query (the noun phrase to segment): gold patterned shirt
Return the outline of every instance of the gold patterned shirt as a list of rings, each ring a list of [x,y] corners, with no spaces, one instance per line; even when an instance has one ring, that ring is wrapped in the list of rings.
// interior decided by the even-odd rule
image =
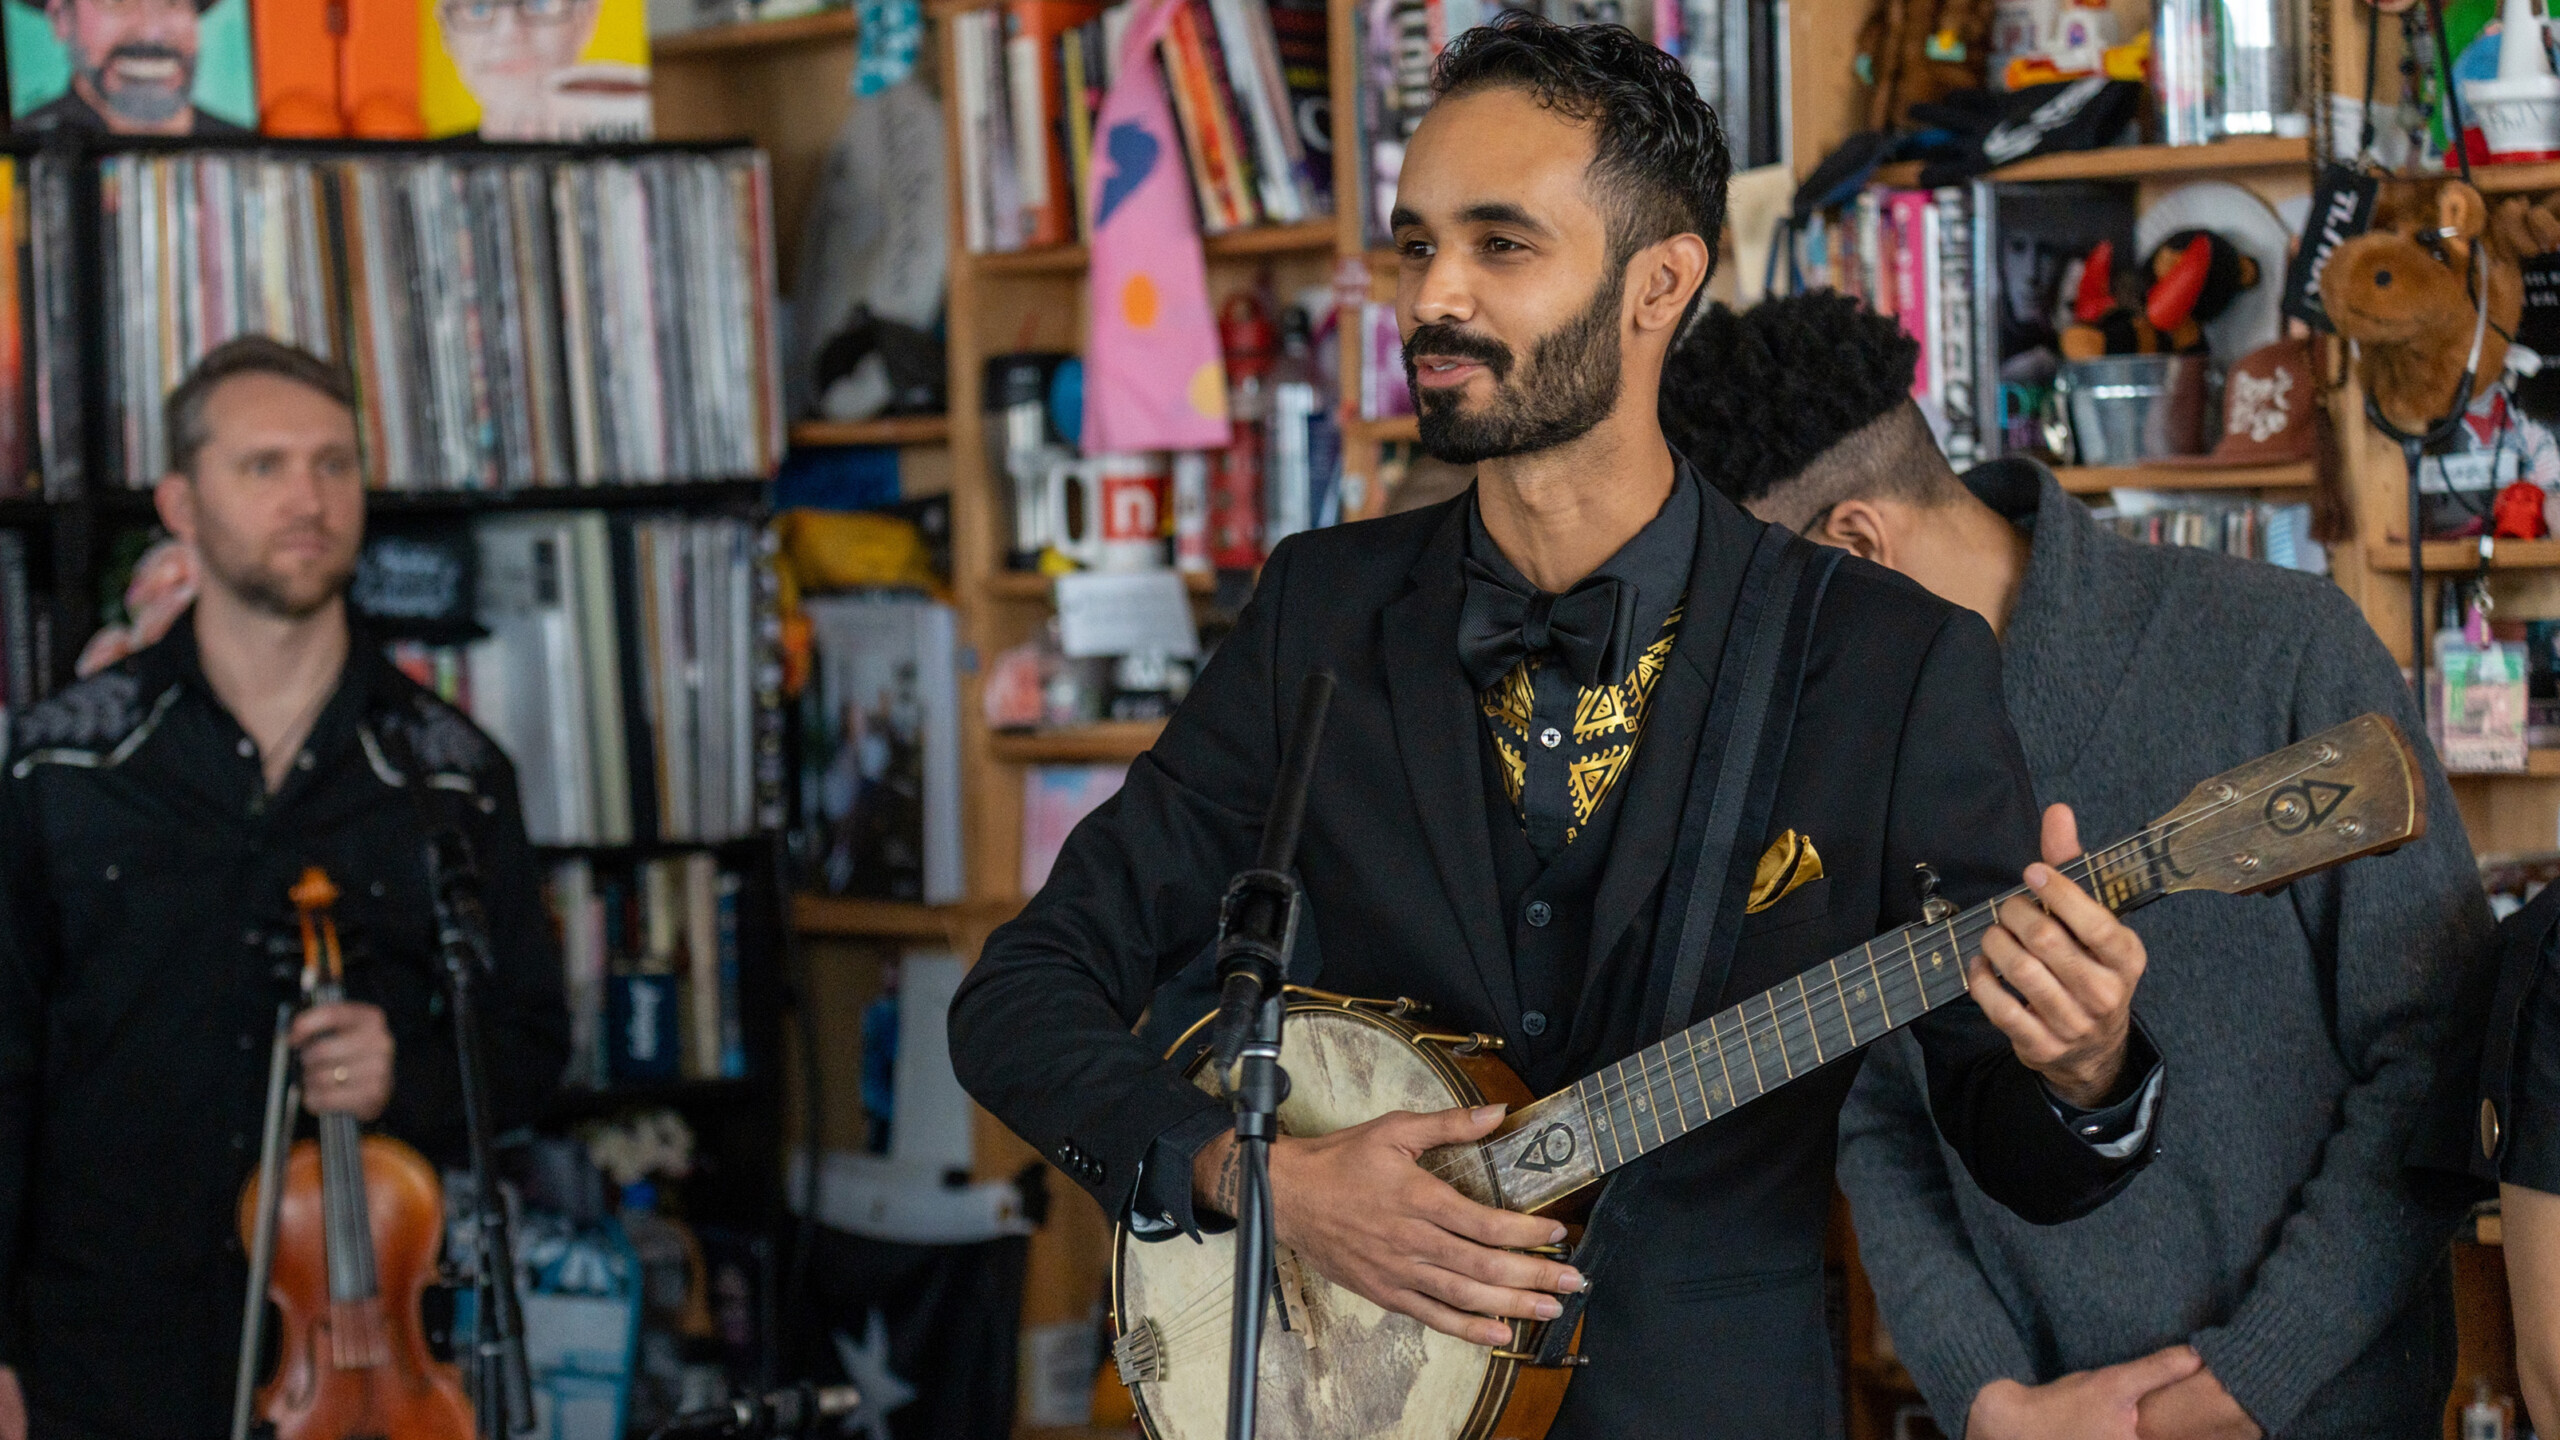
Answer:
[[[1634,587],[1636,602],[1626,614],[1626,665],[1621,674],[1582,686],[1554,650],[1532,653],[1479,692],[1479,705],[1504,792],[1542,864],[1582,836],[1631,766],[1658,680],[1676,641],[1701,511],[1694,481],[1684,468],[1661,512],[1594,574]],[[1520,588],[1533,589],[1494,545],[1478,513],[1471,524],[1470,556]]]

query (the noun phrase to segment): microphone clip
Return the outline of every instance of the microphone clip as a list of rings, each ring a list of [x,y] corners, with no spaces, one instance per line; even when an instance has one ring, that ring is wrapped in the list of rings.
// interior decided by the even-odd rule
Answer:
[[[1211,1033],[1213,1070],[1231,1093],[1238,1085],[1237,1067],[1247,1043],[1255,1037],[1262,1007],[1281,999],[1303,909],[1302,891],[1294,877],[1282,871],[1256,868],[1236,873],[1221,903],[1216,956],[1221,1002]]]

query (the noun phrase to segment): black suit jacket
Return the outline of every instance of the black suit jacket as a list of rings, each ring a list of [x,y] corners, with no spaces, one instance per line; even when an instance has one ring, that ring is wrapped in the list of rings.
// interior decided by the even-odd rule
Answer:
[[[951,1011],[952,1054],[969,1091],[1122,1216],[1152,1140],[1215,1102],[1129,1033],[1156,987],[1212,939],[1218,900],[1231,873],[1250,864],[1301,678],[1321,667],[1338,677],[1298,859],[1330,991],[1423,999],[1438,1026],[1503,1034],[1515,1055],[1542,1052],[1524,1032],[1480,781],[1477,702],[1456,660],[1466,499],[1297,537],[1277,548],[1242,619],[1123,789],[1073,832],[1041,894],[990,939]],[[1815,629],[1791,743],[1767,836],[1745,838],[1751,855],[1787,828],[1813,837],[1827,873],[1744,923],[1731,973],[1702,987],[1699,1016],[1762,990],[1919,913],[1912,866],[1930,861],[1960,904],[2012,886],[2035,853],[2036,815],[2027,773],[2003,710],[1996,643],[1980,619],[1877,567],[1849,558],[1835,575]],[[1837,1431],[1820,1274],[1837,1113],[1857,1064],[1841,1060],[1656,1155],[1640,1251],[1621,1253],[1594,1287],[1584,1339],[1591,1363],[1571,1387],[1557,1436],[1685,1433],[1767,1439]],[[1683,625],[1645,726],[1596,901],[1583,995],[1560,1044],[1530,1068],[1533,1088],[1552,1088],[1642,1046],[1637,1017],[1667,862],[1735,593],[1762,526],[1707,489]],[[2027,1217],[2049,1223],[2083,1214],[2127,1182],[2148,1156],[2107,1160],[2070,1133],[1998,1031],[1965,1000],[1920,1022],[1938,1125],[1986,1191]]]

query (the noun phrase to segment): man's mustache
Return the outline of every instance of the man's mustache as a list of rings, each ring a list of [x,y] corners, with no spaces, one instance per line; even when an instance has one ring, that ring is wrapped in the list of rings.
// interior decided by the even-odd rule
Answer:
[[[1417,327],[1403,345],[1403,359],[1409,378],[1416,368],[1417,357],[1426,354],[1473,361],[1485,365],[1497,381],[1506,379],[1514,361],[1513,351],[1499,342],[1444,323],[1431,323]]]
[[[135,42],[116,46],[107,53],[100,69],[112,68],[119,60],[168,61],[183,67],[191,65],[191,57],[188,53],[166,45],[147,42]]]

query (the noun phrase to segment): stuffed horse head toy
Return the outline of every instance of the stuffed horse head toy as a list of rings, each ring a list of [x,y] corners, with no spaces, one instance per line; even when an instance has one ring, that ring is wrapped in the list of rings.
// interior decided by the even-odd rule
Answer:
[[[2339,245],[2319,281],[2323,307],[2340,334],[2357,346],[2360,379],[2391,425],[2415,434],[2444,419],[2455,405],[2475,333],[2482,334],[2472,394],[2500,381],[2522,306],[2522,274],[2504,225],[2492,229],[2488,207],[2475,189],[2455,180],[2432,185],[2393,185],[2377,207],[2374,228]],[[2488,329],[2478,332],[2476,300],[2485,286]]]

